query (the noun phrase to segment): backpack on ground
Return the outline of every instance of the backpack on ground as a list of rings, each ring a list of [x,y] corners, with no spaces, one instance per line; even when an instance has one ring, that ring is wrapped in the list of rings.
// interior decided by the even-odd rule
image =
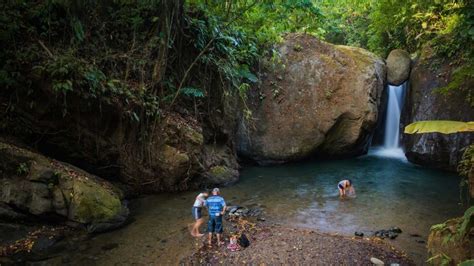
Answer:
[[[241,234],[241,235],[238,240],[238,243],[241,247],[245,248],[249,246],[250,244],[250,242],[245,234]]]

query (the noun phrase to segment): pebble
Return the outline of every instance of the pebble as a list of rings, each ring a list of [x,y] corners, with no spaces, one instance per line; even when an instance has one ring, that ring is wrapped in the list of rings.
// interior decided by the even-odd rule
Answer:
[[[355,236],[362,237],[364,236],[364,233],[362,232],[357,231],[353,234],[355,234]]]
[[[378,265],[384,265],[384,262],[379,259],[372,257],[370,260],[373,264]]]

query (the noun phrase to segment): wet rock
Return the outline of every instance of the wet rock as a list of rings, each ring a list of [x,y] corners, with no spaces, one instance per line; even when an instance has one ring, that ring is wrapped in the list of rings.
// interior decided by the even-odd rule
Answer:
[[[364,233],[362,232],[356,231],[354,234],[355,236],[362,237],[364,236]]]
[[[202,181],[206,184],[215,185],[225,185],[236,182],[238,179],[239,174],[238,170],[230,168],[226,166],[222,165],[217,165],[219,166],[214,166],[209,169],[204,175],[205,177],[205,181]]]
[[[394,238],[398,237],[398,234],[394,232],[390,231],[388,234],[388,238],[392,239],[396,239]]]
[[[234,214],[237,210],[241,208],[242,207],[236,206],[229,206],[227,209],[227,210],[230,214]]]
[[[267,77],[262,80],[261,93],[266,97],[262,100],[256,95],[250,95],[249,99],[255,123],[249,124],[242,118],[237,135],[237,149],[240,154],[261,164],[280,163],[305,158],[314,154],[337,157],[359,155],[367,152],[369,140],[376,126],[381,95],[384,87],[385,73],[385,65],[382,59],[363,49],[353,47],[333,45],[303,34],[290,34],[278,48],[281,61],[278,66],[272,67],[269,61]],[[307,53],[294,52],[293,46],[301,45]],[[282,80],[277,79],[282,76]]]
[[[205,145],[202,153],[204,168],[206,169],[199,181],[201,186],[204,185],[210,186],[219,185],[228,185],[234,183],[238,180],[239,175],[238,168],[239,170],[239,165],[233,152],[228,146],[215,144],[213,145]]]
[[[435,56],[432,48],[428,45],[423,47],[420,57],[414,65],[410,77],[409,87],[402,113],[401,120],[402,124],[401,128],[413,122],[427,120],[440,120],[471,121],[474,116],[474,110],[467,99],[469,99],[469,88],[474,87],[474,78],[468,78],[464,81],[465,87],[456,89],[456,92],[448,95],[438,93],[436,89],[446,86],[452,79],[454,71],[459,67],[459,65]],[[462,133],[445,134],[437,133],[415,134],[402,134],[402,140],[407,158],[410,162],[426,166],[448,170],[455,171],[458,164],[462,156],[463,149],[474,142],[474,133],[464,132]]]
[[[386,61],[387,65],[387,78],[388,82],[392,85],[396,85],[396,86],[400,85],[407,80],[408,80],[410,72],[411,60],[410,55],[404,50],[399,49],[395,49],[390,52],[388,56]]]
[[[400,228],[396,227],[392,227],[388,230],[390,231],[398,234],[403,232],[402,231]]]
[[[379,230],[374,233],[374,236],[377,237],[384,239],[385,238],[394,239],[403,231],[399,228],[397,227],[393,227],[387,230]]]

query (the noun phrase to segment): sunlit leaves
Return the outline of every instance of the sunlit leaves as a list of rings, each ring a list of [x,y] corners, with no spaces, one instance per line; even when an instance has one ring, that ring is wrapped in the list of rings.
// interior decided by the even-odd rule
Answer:
[[[421,121],[412,123],[406,126],[404,132],[406,134],[413,134],[432,133],[436,133],[434,132],[445,134],[450,134],[464,132],[474,132],[474,122],[466,122],[443,120],[437,120],[435,121]]]

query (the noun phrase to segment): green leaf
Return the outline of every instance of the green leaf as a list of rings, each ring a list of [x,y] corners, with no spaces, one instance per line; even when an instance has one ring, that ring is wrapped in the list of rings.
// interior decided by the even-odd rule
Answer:
[[[248,65],[241,65],[238,69],[238,73],[241,77],[246,79],[254,83],[258,81],[258,80],[257,76],[252,73],[249,69]]]
[[[187,96],[197,98],[203,98],[205,96],[203,91],[201,89],[192,87],[185,87],[181,89],[181,93]]]
[[[471,260],[467,260],[462,262],[457,265],[459,266],[474,266],[474,259],[469,259]]]
[[[404,134],[413,134],[432,133],[436,132],[444,134],[450,134],[462,132],[474,132],[474,122],[463,122],[457,121],[439,120],[434,121],[421,121],[410,124],[405,127]]]

